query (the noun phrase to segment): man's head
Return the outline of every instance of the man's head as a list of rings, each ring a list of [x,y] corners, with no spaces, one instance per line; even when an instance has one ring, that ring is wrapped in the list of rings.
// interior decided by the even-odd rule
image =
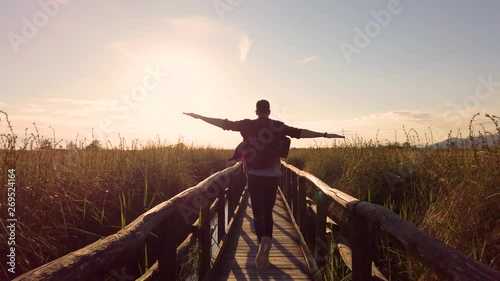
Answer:
[[[270,114],[270,105],[268,101],[266,100],[259,100],[256,104],[256,114],[260,117],[268,117]]]

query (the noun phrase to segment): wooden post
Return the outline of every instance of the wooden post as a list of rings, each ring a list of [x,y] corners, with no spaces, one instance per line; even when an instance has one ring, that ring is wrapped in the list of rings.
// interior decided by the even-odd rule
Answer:
[[[282,191],[283,192],[284,192],[283,188],[284,180],[284,173],[285,169],[284,165],[281,165],[281,172],[282,176],[279,179],[279,185]]]
[[[199,238],[200,250],[199,267],[198,274],[199,272],[198,280],[201,281],[204,279],[206,272],[210,269],[211,251],[210,218],[210,204],[207,204],[201,208],[200,219],[201,223],[200,224],[199,235],[198,240]]]
[[[308,241],[307,236],[307,221],[308,223],[306,204],[306,178],[303,177],[299,177],[298,201],[297,205],[298,207],[298,222],[300,229],[301,232],[306,241]]]
[[[372,254],[371,246],[372,230],[367,220],[360,216],[355,214],[351,215],[351,221],[350,242],[352,250],[352,280],[355,281],[370,280],[371,276],[371,272]]]
[[[240,170],[239,174],[237,176],[238,190],[238,195],[236,199],[236,205],[239,201],[239,199],[240,199],[247,184],[246,180],[246,176],[243,172],[243,170]]]
[[[228,187],[227,197],[228,211],[228,221],[230,221],[233,216],[235,208],[234,200],[233,199],[235,191],[236,183],[235,185],[235,180],[236,180],[234,176],[230,176],[230,181]]]
[[[218,221],[217,230],[218,228],[217,237],[217,241],[219,244],[222,238],[225,234],[225,230],[226,226],[225,221],[225,190],[221,188],[219,193],[218,196],[218,202],[217,213]]]
[[[180,225],[184,226],[184,224],[178,224],[179,218],[177,212],[176,212],[160,224],[159,236],[160,246],[159,245],[160,250],[158,254],[159,272],[159,280],[177,280],[177,264],[176,260],[177,238],[177,234],[179,226]]]
[[[327,197],[322,191],[318,189],[315,193],[315,199],[317,207],[316,226],[315,256],[317,263],[320,268],[326,265],[326,262],[328,250],[327,247],[329,248],[326,242],[327,241],[326,232],[326,223],[328,203]]]
[[[291,184],[291,175],[292,171],[288,169],[287,168],[286,175],[286,182],[285,187],[286,185],[286,190],[285,201],[286,199],[289,205],[291,203],[287,200],[290,198]]]
[[[286,167],[283,171],[283,186],[281,186],[281,191],[283,191],[283,195],[286,197],[282,199],[285,199],[287,196],[288,198],[287,191],[288,191],[286,185],[288,184],[286,184],[288,177],[288,170]]]
[[[297,198],[298,194],[297,187],[297,175],[296,173],[292,171],[291,192],[290,194],[289,205],[291,207],[293,216],[296,221],[297,219]]]

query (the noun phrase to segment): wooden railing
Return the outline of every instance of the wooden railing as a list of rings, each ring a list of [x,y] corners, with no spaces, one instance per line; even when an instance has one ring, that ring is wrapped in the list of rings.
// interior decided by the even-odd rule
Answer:
[[[215,264],[211,264],[211,230],[210,223],[217,214],[217,241],[220,248],[215,255],[222,253],[230,229],[239,210],[239,205],[246,192],[246,179],[240,162],[233,166],[214,174],[195,186],[156,206],[113,235],[101,239],[92,244],[44,265],[20,276],[13,280],[95,280],[100,276],[105,276],[123,266],[131,256],[137,255],[152,232],[159,233],[158,238],[160,242],[156,263],[142,276],[138,280],[177,280],[181,259],[186,255],[191,247],[197,242],[201,248],[198,267],[198,280],[210,280],[213,276]],[[280,184],[286,199],[287,207],[294,218],[299,240],[311,273],[312,280],[321,280],[318,268],[325,264],[329,249],[327,223],[336,224],[328,215],[328,207],[332,203],[342,206],[350,215],[350,234],[351,250],[340,235],[335,236],[344,260],[348,265],[352,264],[352,276],[354,281],[369,280],[371,275],[384,279],[372,263],[371,239],[379,225],[403,244],[408,253],[448,280],[468,280],[493,281],[500,280],[499,272],[446,245],[403,220],[394,213],[381,206],[362,201],[329,186],[314,176],[282,161],[282,174]],[[312,230],[308,228],[310,221],[308,207],[315,215],[315,226]],[[308,184],[314,191],[313,199],[306,197]],[[227,222],[225,209],[227,203]],[[313,245],[311,251],[307,245]]]
[[[170,199],[152,208],[115,234],[101,239],[94,243],[35,269],[18,277],[13,280],[98,280],[102,276],[111,277],[110,272],[116,272],[116,268],[120,268],[131,258],[139,254],[148,236],[153,232],[159,233],[158,238],[160,244],[156,263],[142,276],[137,280],[176,280],[181,259],[188,253],[191,246],[198,242],[201,249],[198,268],[198,279],[202,280],[211,266],[211,231],[210,222],[217,215],[218,229],[217,238],[219,243],[225,236],[226,226],[230,226],[246,184],[245,175],[242,171],[242,164],[238,163],[233,166],[212,175],[197,185],[182,192]],[[227,203],[227,223],[225,219],[225,207]]]
[[[346,255],[343,257],[347,264],[352,263],[352,281],[370,280],[372,274],[384,279],[373,266],[372,247],[371,240],[378,227],[382,227],[405,247],[407,253],[434,270],[436,274],[450,280],[461,280],[496,281],[500,280],[500,272],[497,271],[450,247],[402,219],[394,213],[383,206],[361,201],[339,190],[332,188],[319,179],[312,175],[282,161],[282,170],[283,176],[280,183],[291,211],[302,236],[300,238],[303,250],[310,262],[315,262],[319,268],[324,265],[330,248],[327,242],[327,221],[333,222],[327,213],[329,205],[333,203],[343,207],[350,214],[350,239],[352,251],[352,261],[348,260],[350,255]],[[311,231],[308,227],[309,220],[307,210],[308,205],[313,209],[316,217],[315,227]],[[307,184],[313,188],[315,198],[311,200],[306,196]],[[307,244],[312,245],[313,251],[307,250]]]

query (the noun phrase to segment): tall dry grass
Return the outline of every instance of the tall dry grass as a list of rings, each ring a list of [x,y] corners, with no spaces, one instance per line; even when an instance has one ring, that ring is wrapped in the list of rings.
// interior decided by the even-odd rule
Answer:
[[[496,269],[500,269],[500,146],[479,149],[477,144],[469,149],[438,149],[413,147],[411,139],[406,139],[410,145],[403,146],[395,144],[382,146],[375,142],[354,139],[326,148],[293,149],[290,153],[288,162],[317,176],[331,186],[363,200],[383,205],[392,210],[406,220],[451,246]],[[374,253],[383,272],[393,280],[432,280],[432,273],[415,261],[407,258],[405,250],[384,232],[379,232]],[[332,280],[339,280],[349,272],[339,261],[337,255],[331,257],[329,268],[325,269],[326,277]],[[331,208],[332,214],[344,223],[348,223],[347,214],[339,208]],[[492,115],[491,120],[496,122],[496,133],[500,133],[499,118]],[[474,132],[470,132],[470,138],[474,138]],[[490,133],[483,131],[483,136]],[[345,280],[351,280],[348,275]]]
[[[230,155],[231,151],[207,147],[198,147],[180,142],[173,144],[162,141],[158,139],[144,143],[136,141],[128,143],[123,139],[116,147],[108,144],[106,148],[87,147],[81,143],[68,149],[53,149],[60,146],[55,136],[48,139],[40,135],[36,129],[20,138],[14,134],[11,125],[7,123],[8,132],[0,136],[0,166],[3,183],[5,183],[6,169],[15,168],[17,173],[16,192],[16,215],[18,219],[16,232],[17,258],[17,275],[28,271],[87,245],[101,238],[114,233],[157,204],[194,185],[214,172],[226,168],[226,160]],[[151,255],[154,250],[145,248],[144,256],[131,259],[138,271],[143,271],[147,268],[145,256]],[[11,278],[15,276],[6,271],[6,255],[2,254],[0,259],[2,271],[0,279]],[[7,213],[5,206],[7,192],[1,192],[0,197],[2,217]],[[4,240],[0,246],[0,253],[7,253],[7,244]],[[2,219],[2,228],[7,232],[6,225]],[[9,122],[6,114],[2,121]]]
[[[63,142],[54,135],[49,138],[40,135],[35,127],[23,136],[15,136],[6,114],[1,123],[8,131],[0,136],[0,173],[4,182],[7,168],[15,168],[17,172],[16,211],[19,220],[16,233],[18,272],[23,273],[91,243],[100,238],[114,233],[148,209],[200,181],[214,172],[224,168],[231,151],[187,145],[181,142],[171,144],[158,139],[142,143],[135,141],[128,143],[123,139],[116,145],[91,142],[92,146],[88,146],[83,139],[66,144],[71,149],[58,149]],[[470,149],[449,149],[443,150],[415,148],[416,138],[406,134],[408,145],[386,144],[356,138],[347,140],[328,148],[291,149],[288,162],[317,176],[330,185],[361,199],[386,206],[413,224],[448,244],[495,268],[500,268],[500,153],[497,148],[481,149],[477,145]],[[380,232],[374,252],[382,271],[393,280],[413,280],[430,278],[426,268],[407,258],[403,249],[384,232]],[[336,280],[349,280],[349,273],[336,256],[332,256],[329,267],[325,269],[326,277]],[[148,258],[154,250],[145,246],[144,255],[131,258],[131,265],[141,274],[149,265]],[[331,210],[338,219],[348,223],[347,215],[338,208]],[[0,194],[2,218],[5,212],[6,192]],[[0,259],[3,276],[7,276],[5,258],[4,254]],[[0,246],[0,253],[7,253],[5,240]],[[498,122],[498,117],[491,116],[492,121]]]

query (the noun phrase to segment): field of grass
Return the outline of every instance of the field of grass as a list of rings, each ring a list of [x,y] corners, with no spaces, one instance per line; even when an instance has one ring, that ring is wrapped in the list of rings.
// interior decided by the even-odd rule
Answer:
[[[4,186],[7,169],[16,168],[16,214],[19,220],[16,228],[17,272],[23,273],[91,243],[120,229],[151,207],[192,186],[214,172],[225,168],[232,151],[212,148],[190,146],[182,143],[170,144],[158,140],[145,143],[132,142],[128,144],[123,140],[119,145],[105,149],[53,149],[45,147],[46,141],[35,133],[22,139],[15,139],[11,132],[0,137],[0,172]],[[292,149],[288,162],[315,175],[331,186],[344,191],[360,199],[384,205],[418,227],[454,247],[495,268],[500,269],[500,161],[499,148],[486,150],[465,149],[438,150],[407,147],[384,147],[357,141],[346,141],[340,145],[328,148]],[[395,280],[414,280],[429,274],[417,264],[407,259],[403,250],[383,232],[377,239],[380,245],[374,250],[383,273]],[[336,273],[346,270],[333,255],[325,275],[338,281]],[[6,264],[7,243],[3,240],[0,246],[2,271],[0,279],[8,275]],[[148,265],[143,259],[137,259],[137,272],[143,272]],[[5,218],[6,191],[0,197],[2,218]],[[2,228],[7,232],[5,220],[2,219]],[[340,219],[345,218],[345,214],[339,214]],[[13,149],[20,146],[25,149]]]
[[[301,149],[292,151],[287,162],[315,175],[331,186],[344,191],[360,199],[383,205],[397,213],[406,220],[451,246],[494,268],[500,269],[500,171],[500,154],[499,150],[484,151],[478,154],[472,150],[454,151],[443,151],[412,149],[392,149],[372,147],[357,148],[340,147],[336,148]],[[406,259],[404,250],[393,241],[385,233],[380,233],[379,244],[390,247],[379,247],[375,251],[378,260],[383,261],[379,264],[385,274],[391,272],[393,280],[416,280],[424,273],[421,267]],[[346,214],[339,208],[334,208],[335,215],[344,221]],[[331,265],[337,270],[344,270],[342,266],[334,266],[339,262],[331,260]]]
[[[292,149],[286,162],[315,175],[331,186],[360,199],[385,206],[416,226],[447,244],[498,270],[500,265],[500,143],[489,149],[450,149],[442,150],[395,146],[381,147],[373,143],[356,140],[351,140],[340,145],[329,148]],[[404,249],[389,237],[387,233],[380,232],[377,238],[378,246],[374,251],[382,272],[393,280],[434,280],[432,274],[412,260],[407,258]],[[330,280],[337,280],[347,272],[336,254],[330,257],[330,265],[325,274]],[[329,211],[342,221],[346,222],[346,213],[340,208],[334,208]],[[495,122],[499,134],[500,129]]]
[[[157,140],[142,144],[135,142],[128,144],[124,141],[116,147],[105,149],[51,149],[43,148],[44,139],[37,135],[21,140],[14,140],[11,134],[2,135],[0,146],[0,173],[2,177],[2,186],[6,184],[7,169],[16,169],[16,215],[18,219],[16,231],[17,261],[17,273],[13,275],[7,272],[6,257],[8,246],[4,235],[0,246],[2,271],[0,275],[0,280],[8,279],[28,271],[87,245],[103,237],[114,233],[157,204],[194,185],[214,172],[225,168],[232,151],[205,147],[196,147],[181,143],[171,144]],[[5,221],[7,211],[6,204],[7,191],[0,194],[2,225],[2,233],[7,233]],[[15,141],[17,146],[28,143],[27,149],[12,149]],[[144,271],[144,259],[138,259],[137,264],[142,263],[137,270]]]

